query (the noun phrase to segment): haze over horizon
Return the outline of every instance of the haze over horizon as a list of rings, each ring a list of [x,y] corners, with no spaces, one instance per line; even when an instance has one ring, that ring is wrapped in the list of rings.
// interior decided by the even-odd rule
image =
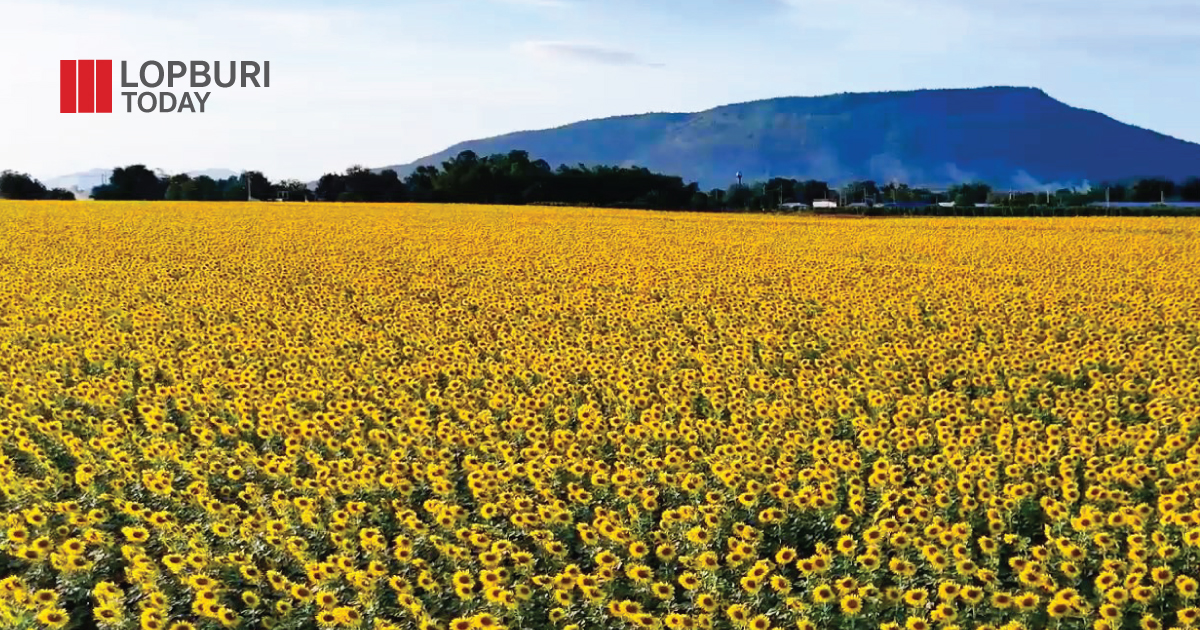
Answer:
[[[353,164],[372,166],[405,163],[467,140],[609,116],[655,112],[691,112],[764,98],[855,92],[1009,85],[1039,87],[1058,100],[1185,140],[1200,142],[1200,120],[1191,113],[1200,98],[1200,84],[1190,80],[1200,48],[1200,6],[1173,0],[1147,0],[1135,6],[1119,0],[1080,1],[912,0],[901,4],[875,0],[663,0],[652,5],[627,0],[415,0],[400,2],[179,2],[168,5],[141,0],[1,0],[0,75],[8,88],[0,92],[0,168],[14,168],[44,178],[137,162],[173,172],[212,168],[256,168],[272,177],[308,180]],[[214,91],[206,114],[125,114],[121,98],[113,115],[58,114],[58,59],[111,58],[115,60],[271,60],[272,88]]]

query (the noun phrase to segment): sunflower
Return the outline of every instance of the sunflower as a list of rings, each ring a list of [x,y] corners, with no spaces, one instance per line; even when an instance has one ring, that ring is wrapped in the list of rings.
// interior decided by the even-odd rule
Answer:
[[[904,592],[903,599],[905,605],[916,608],[919,607],[923,607],[929,600],[929,593],[924,589],[910,589]]]
[[[65,626],[71,620],[65,610],[57,607],[52,607],[43,609],[37,614],[36,618],[39,624],[51,629],[56,630]]]
[[[93,617],[102,625],[114,625],[120,622],[123,617],[120,611],[114,608],[106,606],[93,607]]]
[[[929,622],[923,617],[915,617],[909,616],[905,622],[905,630],[929,630],[931,626]]]
[[[727,608],[726,615],[735,626],[742,626],[749,622],[750,616],[749,610],[743,604],[735,604]]]

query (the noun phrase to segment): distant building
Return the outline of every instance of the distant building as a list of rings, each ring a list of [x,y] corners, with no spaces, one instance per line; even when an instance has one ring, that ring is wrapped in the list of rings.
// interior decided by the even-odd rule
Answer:
[[[808,204],[800,202],[790,202],[781,204],[780,208],[786,210],[792,210],[809,209],[810,207]]]
[[[838,203],[833,200],[814,200],[812,206],[815,209],[829,209],[838,207]]]

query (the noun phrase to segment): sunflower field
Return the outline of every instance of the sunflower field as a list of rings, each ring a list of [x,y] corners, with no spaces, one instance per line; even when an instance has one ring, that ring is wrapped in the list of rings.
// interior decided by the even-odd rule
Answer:
[[[471,630],[706,629],[966,630],[1188,628],[1200,626],[1200,223],[1187,219],[903,219],[875,221],[548,208],[406,205],[0,202],[0,627],[174,630],[339,628]]]

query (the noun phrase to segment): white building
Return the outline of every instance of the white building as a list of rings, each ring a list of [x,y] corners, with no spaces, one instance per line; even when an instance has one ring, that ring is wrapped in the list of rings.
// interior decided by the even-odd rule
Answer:
[[[817,209],[821,209],[838,208],[838,203],[833,200],[814,200],[812,208]]]

